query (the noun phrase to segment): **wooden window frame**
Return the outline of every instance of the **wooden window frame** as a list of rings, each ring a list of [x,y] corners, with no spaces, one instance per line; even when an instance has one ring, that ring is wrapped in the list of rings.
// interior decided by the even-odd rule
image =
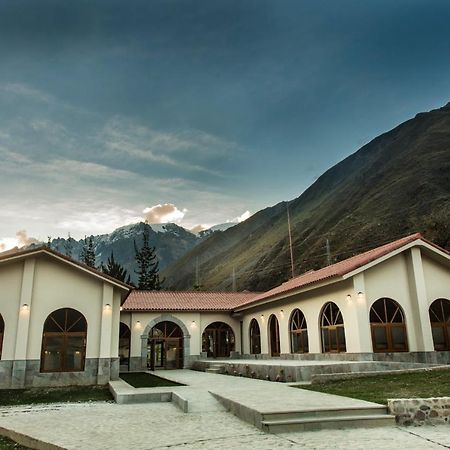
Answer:
[[[450,314],[446,319],[444,309],[444,304],[447,303],[450,305],[450,300],[443,298],[438,298],[431,303],[429,307],[429,313],[430,323],[432,330],[434,351],[450,351],[450,336],[449,332],[450,322]],[[445,343],[444,346],[439,346],[435,343],[433,329],[440,329],[443,334]],[[440,310],[440,318],[432,308],[439,302]],[[433,316],[438,320],[435,321],[433,320]]]
[[[407,352],[409,351],[407,329],[403,310],[398,302],[390,298],[382,297],[374,302],[371,307],[369,313],[373,353],[388,353]],[[387,348],[378,348],[376,340],[376,329],[381,329],[385,330],[386,342]],[[394,329],[401,329],[405,339],[401,344],[403,348],[394,345]],[[375,305],[379,304],[379,302],[383,302],[383,310],[380,316],[379,311],[375,310]],[[376,322],[372,321],[372,314],[377,317],[379,321]],[[388,311],[388,304],[394,307],[393,312]],[[402,321],[394,321],[400,317]]]
[[[309,344],[306,319],[304,313],[299,309],[297,308],[293,310],[289,323],[291,353],[298,354],[309,353]],[[299,335],[300,340],[301,344],[300,346],[301,350],[294,351],[294,336]]]
[[[258,321],[254,318],[253,318],[250,323],[250,328],[249,332],[250,336],[250,354],[261,354],[261,334],[259,325]],[[256,338],[258,341],[258,351],[255,350],[255,342]],[[256,326],[257,328],[257,334],[256,331]]]
[[[44,323],[44,329],[42,336],[40,367],[40,373],[57,373],[84,372],[86,359],[87,333],[87,321],[83,314],[76,310],[71,308],[61,308],[54,311],[48,315]],[[54,337],[62,338],[62,344],[59,349],[60,353],[60,364],[59,368],[53,369],[45,369],[45,363],[47,348],[47,340]],[[66,359],[69,342],[71,338],[81,338],[83,339],[83,344],[78,351],[80,351],[81,361],[81,368],[68,369],[66,365]],[[65,320],[63,326],[54,319],[53,315],[57,312],[63,310],[65,313]],[[73,311],[80,316],[68,327],[67,320],[68,311]],[[61,331],[45,331],[45,327],[49,321],[53,321]],[[85,331],[70,331],[80,320],[84,320],[85,327]]]
[[[346,347],[345,326],[341,310],[335,303],[330,301],[323,306],[320,317],[320,329],[322,353],[346,353]],[[339,330],[342,329],[343,342],[339,338]],[[337,344],[334,346],[330,345],[333,341]],[[326,347],[328,341],[328,351]],[[327,314],[329,308],[329,317]],[[325,324],[325,319],[328,324]]]
[[[280,337],[279,328],[279,323],[277,318],[275,314],[272,314],[269,318],[268,324],[269,336],[269,343],[270,355],[273,357],[279,357],[281,353]],[[272,330],[272,323],[276,324],[275,325],[275,335],[273,335]]]

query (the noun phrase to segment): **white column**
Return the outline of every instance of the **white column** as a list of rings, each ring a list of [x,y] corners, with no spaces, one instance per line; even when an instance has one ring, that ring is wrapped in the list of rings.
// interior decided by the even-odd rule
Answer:
[[[347,352],[364,353],[373,353],[373,348],[371,334],[370,323],[365,285],[364,273],[363,272],[353,276],[353,294],[348,306],[351,312],[352,322],[351,324],[344,324],[350,333],[350,326],[353,332],[352,341],[347,344]]]
[[[416,333],[417,351],[434,351],[432,332],[429,316],[429,309],[422,260],[420,248],[414,246],[411,250],[411,263],[409,277],[412,308],[414,315],[414,328]]]
[[[113,293],[114,291],[113,286],[107,283],[103,283],[102,301],[101,308],[100,346],[99,351],[98,371],[97,376],[99,385],[109,381],[110,375],[111,342],[112,324]]]
[[[30,318],[32,303],[34,279],[35,267],[35,258],[28,258],[24,260],[24,265],[20,297],[19,310],[14,357],[12,376],[12,387],[21,387],[25,385],[26,365],[26,361],[28,345]]]
[[[289,317],[287,313],[283,311],[276,314],[279,322],[280,352],[282,354],[290,354],[290,347],[289,324]]]

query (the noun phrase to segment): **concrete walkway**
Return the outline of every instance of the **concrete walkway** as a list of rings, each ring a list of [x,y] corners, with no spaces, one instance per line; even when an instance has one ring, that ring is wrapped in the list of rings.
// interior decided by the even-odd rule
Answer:
[[[191,385],[172,388],[190,401],[190,412],[186,415],[170,403],[159,403],[128,405],[102,402],[2,408],[0,412],[0,426],[32,437],[38,440],[55,444],[53,448],[76,449],[177,449],[295,449],[299,448],[326,449],[332,447],[336,449],[435,449],[450,448],[450,426],[398,428],[394,426],[374,429],[355,429],[277,434],[267,434],[229,414],[207,391],[212,389],[228,394],[244,395],[247,401],[270,406],[275,394],[283,396],[282,400],[291,403],[288,393],[309,405],[315,393],[295,389],[279,384],[255,380],[187,371],[173,371],[157,374]],[[326,402],[342,401],[341,397],[327,396]]]

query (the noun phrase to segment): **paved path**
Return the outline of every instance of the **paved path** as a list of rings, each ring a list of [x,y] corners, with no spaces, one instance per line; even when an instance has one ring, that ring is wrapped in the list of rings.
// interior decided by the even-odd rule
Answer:
[[[450,426],[397,428],[392,427],[369,429],[355,429],[279,434],[266,434],[228,413],[205,392],[212,384],[218,389],[241,389],[244,382],[257,382],[260,387],[258,396],[263,397],[273,392],[273,386],[281,386],[275,383],[187,371],[175,371],[167,375],[174,379],[190,381],[191,386],[177,387],[191,402],[191,413],[185,414],[169,403],[122,405],[104,402],[4,408],[0,409],[0,427],[5,427],[68,449],[174,449],[305,449],[406,449],[435,449],[450,448]],[[284,387],[294,393],[294,388]]]

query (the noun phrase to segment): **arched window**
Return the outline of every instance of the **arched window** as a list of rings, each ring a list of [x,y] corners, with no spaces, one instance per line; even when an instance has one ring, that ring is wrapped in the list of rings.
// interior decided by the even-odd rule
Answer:
[[[256,319],[252,319],[250,325],[250,353],[253,354],[260,354],[261,352],[261,343],[260,328],[258,323]]]
[[[279,327],[278,320],[276,316],[272,314],[269,318],[268,326],[269,330],[269,340],[270,352],[271,356],[280,356],[280,346]]]
[[[222,322],[214,322],[206,327],[206,328],[202,335],[202,351],[207,353],[207,357],[229,357],[231,353],[235,348],[235,338],[234,333],[230,326]]]
[[[120,322],[119,337],[119,353],[120,365],[129,365],[130,349],[130,345],[131,335],[130,328],[124,323]]]
[[[291,349],[291,353],[308,353],[309,349],[308,342],[307,325],[305,317],[303,313],[299,309],[295,309],[292,314],[290,320],[290,327]]]
[[[2,350],[3,343],[4,327],[4,321],[0,313],[0,358],[1,360]]]
[[[85,361],[87,330],[87,323],[85,317],[79,312],[70,308],[64,308],[52,312],[47,318],[44,324],[41,354],[41,372],[61,372],[84,371]]]
[[[370,310],[370,320],[373,348],[373,352],[397,352],[408,351],[406,328],[403,311],[398,303],[391,299],[387,298],[380,298],[372,306]]]
[[[322,352],[327,353],[337,353],[346,351],[346,346],[344,324],[342,315],[340,310],[336,304],[332,302],[327,302],[322,310],[320,322],[321,328],[322,348]]]
[[[434,346],[436,351],[446,351],[450,350],[450,301],[443,298],[441,298],[434,301],[429,308],[429,314],[431,323]]]

